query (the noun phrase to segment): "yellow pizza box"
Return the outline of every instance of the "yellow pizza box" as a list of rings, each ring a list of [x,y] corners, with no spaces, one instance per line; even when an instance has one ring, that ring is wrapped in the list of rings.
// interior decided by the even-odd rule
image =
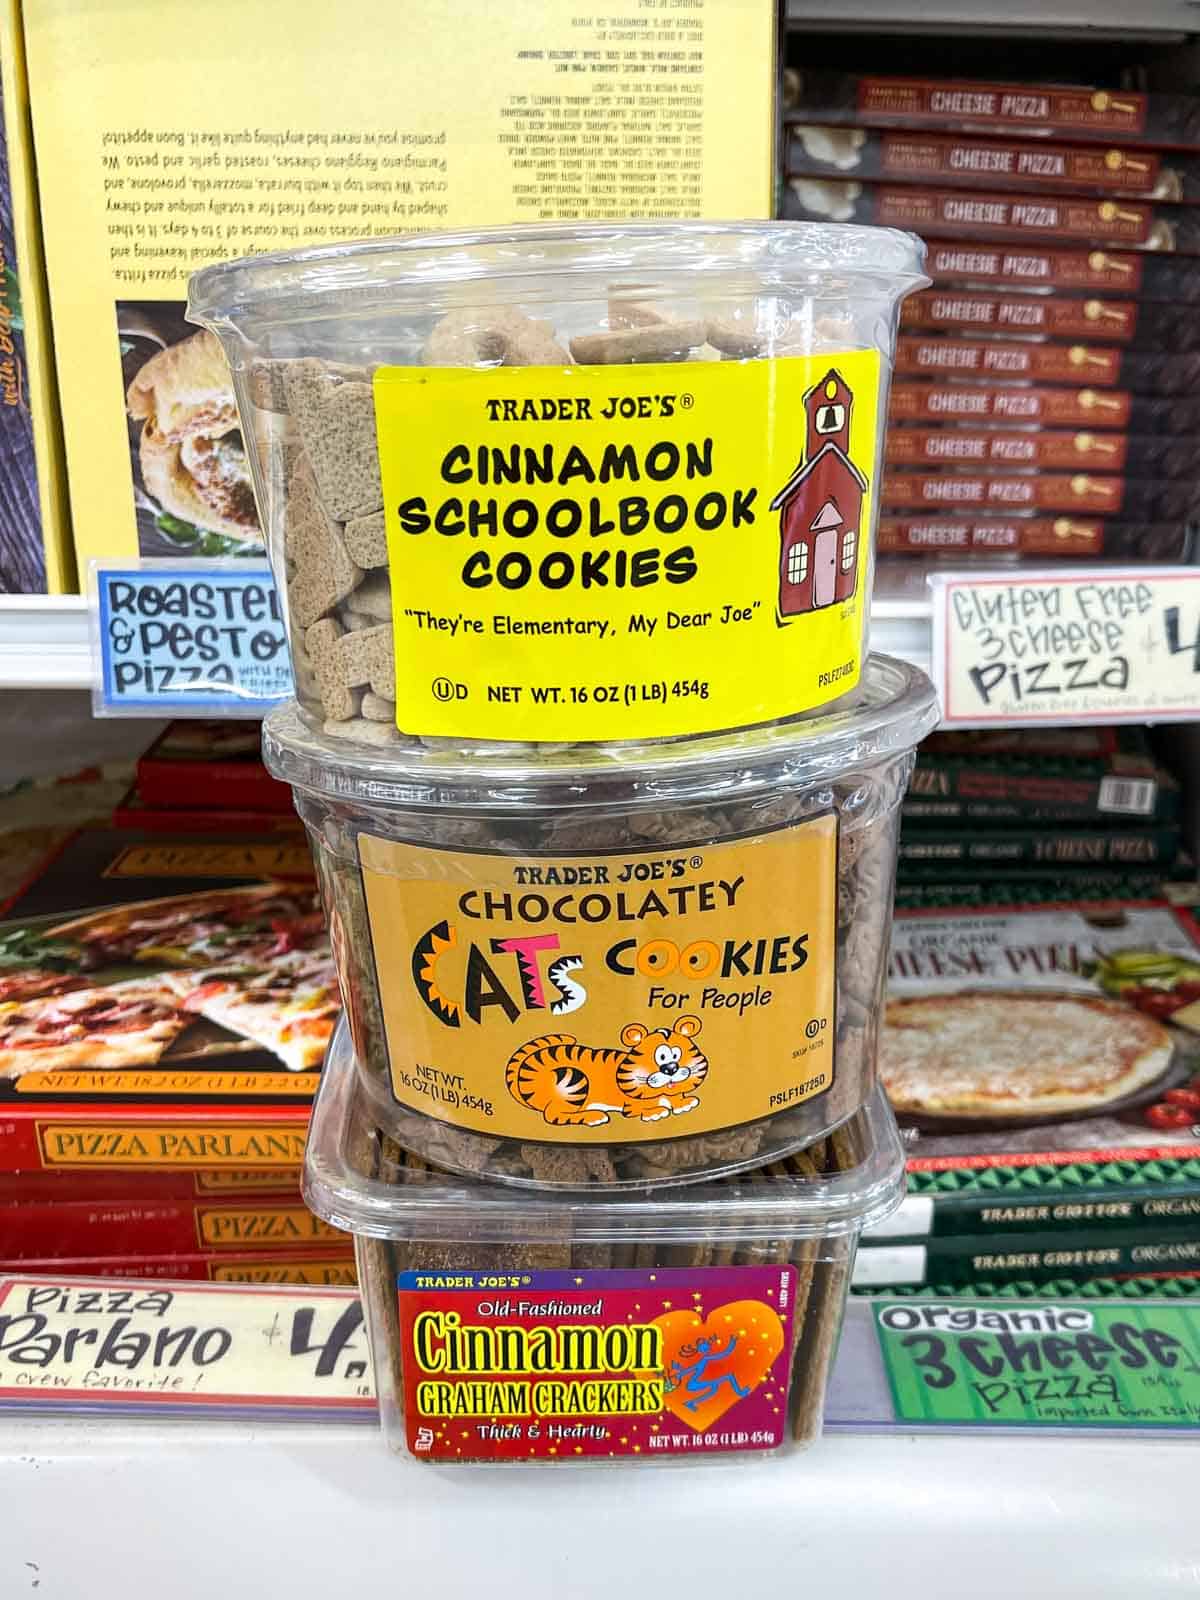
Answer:
[[[206,263],[279,249],[420,231],[568,219],[769,217],[772,211],[776,8],[771,0],[707,0],[703,7],[663,7],[608,17],[583,0],[436,1],[420,6],[361,0],[336,20],[318,0],[210,0],[202,32],[220,51],[188,49],[198,27],[195,5],[171,0],[129,11],[62,0],[26,0],[25,16],[39,175],[78,560],[262,554],[262,542],[232,395],[216,340],[183,320],[188,275]]]
[[[19,0],[0,0],[0,369],[0,593],[57,593],[75,590],[75,566],[68,519],[65,478],[34,167],[32,137]]]

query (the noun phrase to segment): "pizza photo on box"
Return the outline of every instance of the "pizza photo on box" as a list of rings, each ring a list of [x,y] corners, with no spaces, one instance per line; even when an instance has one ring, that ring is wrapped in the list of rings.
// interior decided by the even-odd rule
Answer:
[[[178,1083],[195,1090],[190,1072],[219,1092],[226,1070],[244,1081],[251,1053],[260,1058],[264,1088],[271,1072],[308,1073],[319,1069],[341,1005],[323,915],[312,877],[277,878],[98,905],[68,916],[54,910],[22,915],[22,906],[36,907],[62,869],[61,857],[0,926],[0,1083],[13,1085],[17,1094],[79,1088],[79,1074],[158,1068],[162,1079],[142,1073],[137,1080],[143,1092],[169,1092]],[[146,880],[161,882],[163,873],[201,869],[206,861],[229,873],[255,857],[238,844],[131,843],[127,835],[85,830],[64,852],[69,856],[99,845],[113,871],[108,890],[127,893]],[[261,861],[288,864],[296,858],[296,844],[263,842],[252,847]]]
[[[1200,1142],[1200,941],[1190,911],[1165,904],[1106,902],[897,914],[880,1045],[880,1076],[914,1151],[947,1159],[970,1151],[1114,1151],[1152,1142]]]
[[[1174,1043],[1168,1030],[1152,1018],[1132,1012],[1126,1004],[1077,994],[998,989],[972,990],[889,1001],[885,1016],[884,1080],[895,1111],[921,1121],[943,1120],[979,1122],[1052,1120],[1126,1106],[1174,1070]]]

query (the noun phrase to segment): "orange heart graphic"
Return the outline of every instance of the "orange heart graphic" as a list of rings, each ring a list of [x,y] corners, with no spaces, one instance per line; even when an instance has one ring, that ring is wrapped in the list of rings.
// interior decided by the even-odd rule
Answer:
[[[768,1304],[757,1300],[743,1300],[720,1305],[703,1318],[692,1310],[669,1311],[653,1320],[663,1331],[664,1369],[669,1387],[663,1402],[681,1421],[703,1432],[760,1384],[784,1346],[784,1334],[780,1318]]]

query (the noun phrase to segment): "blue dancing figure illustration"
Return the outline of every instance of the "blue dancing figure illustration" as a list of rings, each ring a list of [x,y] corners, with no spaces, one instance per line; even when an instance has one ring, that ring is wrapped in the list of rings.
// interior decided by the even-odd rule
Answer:
[[[681,1355],[694,1355],[695,1359],[684,1365],[677,1361],[671,1362],[670,1373],[675,1388],[682,1382],[686,1393],[695,1397],[685,1402],[685,1409],[694,1410],[717,1395],[722,1385],[727,1383],[739,1398],[744,1398],[751,1392],[749,1388],[742,1386],[730,1371],[714,1377],[707,1376],[708,1369],[732,1354],[737,1344],[737,1335],[732,1335],[722,1350],[713,1350],[716,1339],[697,1339],[695,1346],[686,1345],[681,1348]]]

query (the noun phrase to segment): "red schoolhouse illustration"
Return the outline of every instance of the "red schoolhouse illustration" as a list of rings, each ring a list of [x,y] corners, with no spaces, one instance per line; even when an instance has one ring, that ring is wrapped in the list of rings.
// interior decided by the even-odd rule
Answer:
[[[804,397],[806,428],[803,456],[792,476],[771,502],[771,510],[780,510],[780,542],[779,621],[851,599],[856,591],[863,499],[869,483],[848,456],[853,393],[837,371],[832,369]]]

